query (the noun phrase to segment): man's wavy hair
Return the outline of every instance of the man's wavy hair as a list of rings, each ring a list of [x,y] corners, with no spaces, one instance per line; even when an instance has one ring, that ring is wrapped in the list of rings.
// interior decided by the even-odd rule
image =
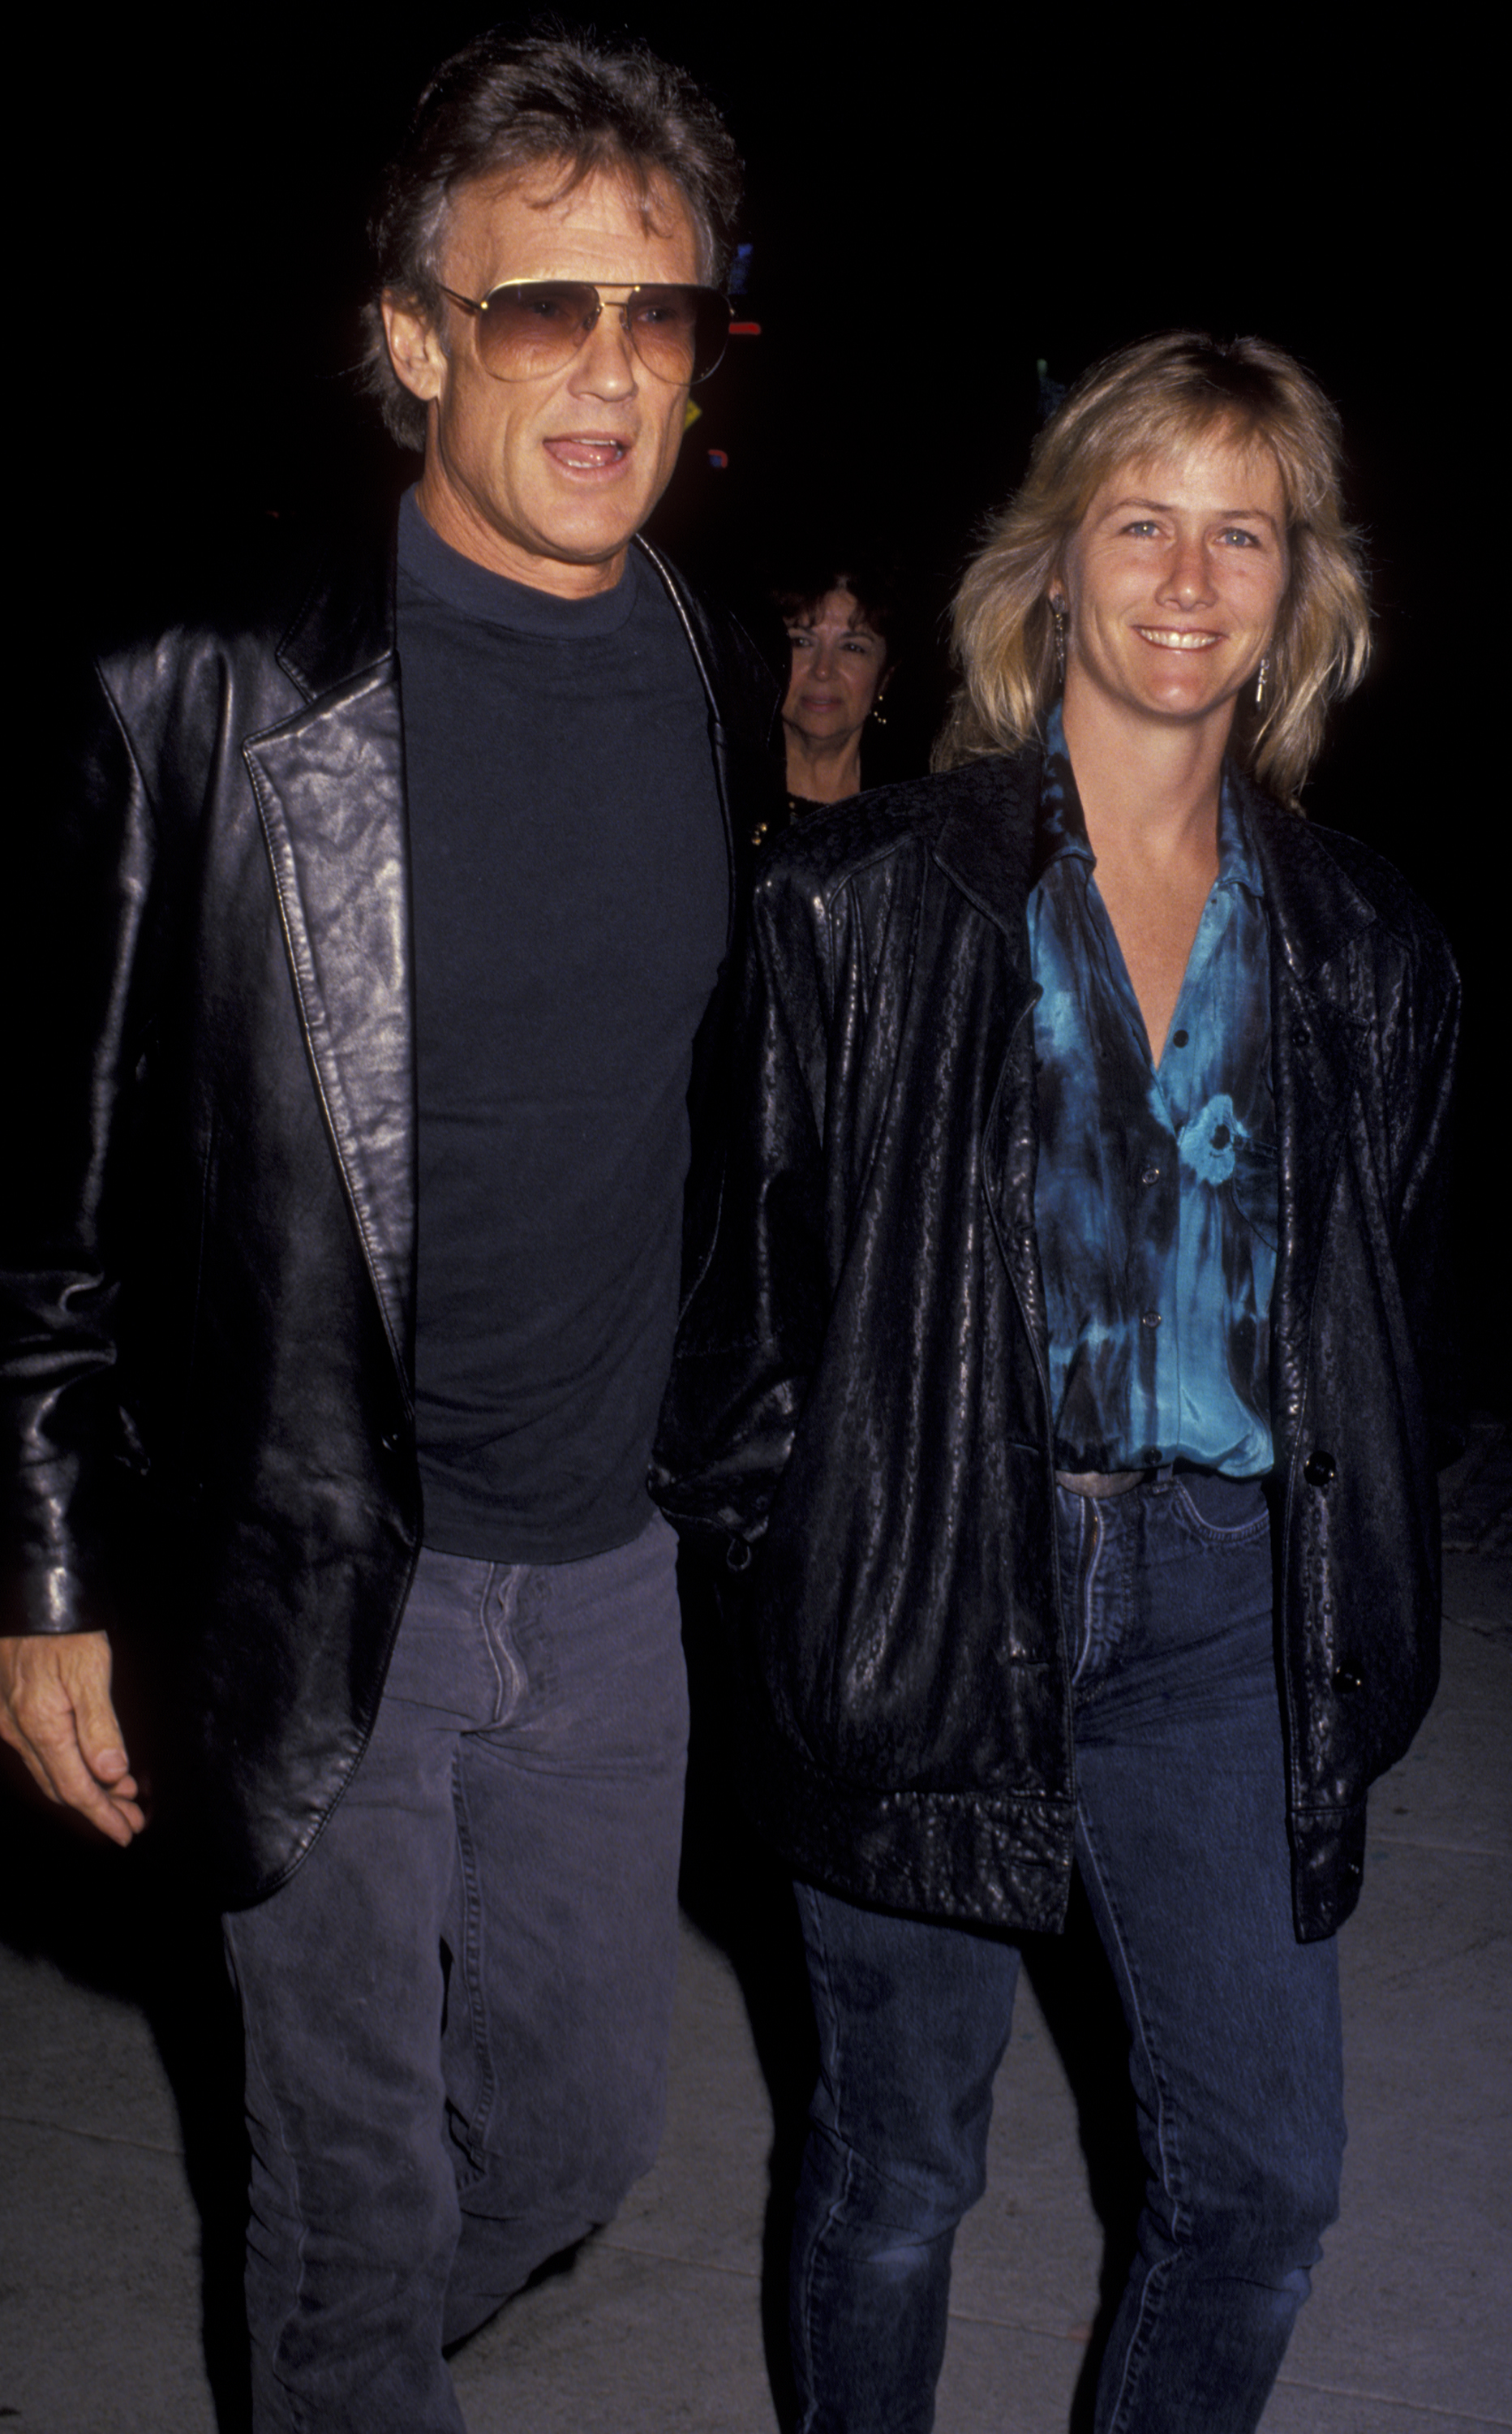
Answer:
[[[688,76],[637,43],[609,48],[588,33],[538,31],[520,36],[498,27],[474,40],[443,64],[423,92],[404,144],[385,173],[369,226],[376,285],[365,312],[364,387],[379,401],[388,431],[402,447],[424,448],[426,406],[399,381],[389,357],[379,303],[386,293],[436,322],[442,304],[439,277],[450,203],[473,180],[550,167],[559,172],[552,199],[604,171],[620,179],[650,222],[654,182],[664,180],[678,188],[695,222],[703,282],[721,285],[728,268],[741,190],[741,163],[715,108]]]
[[[1369,651],[1368,611],[1358,543],[1342,517],[1341,433],[1337,413],[1306,371],[1283,351],[1253,337],[1220,344],[1201,334],[1177,332],[1148,338],[1104,358],[1081,376],[1040,432],[1023,488],[994,520],[960,587],[952,617],[958,685],[932,758],[937,768],[1020,747],[1041,737],[1057,691],[1057,653],[1048,593],[1066,547],[1102,481],[1124,463],[1151,461],[1217,434],[1270,451],[1279,470],[1286,506],[1289,574],[1272,642],[1263,707],[1247,688],[1236,713],[1230,751],[1269,791],[1292,804],[1319,748],[1328,705],[1359,683]]]

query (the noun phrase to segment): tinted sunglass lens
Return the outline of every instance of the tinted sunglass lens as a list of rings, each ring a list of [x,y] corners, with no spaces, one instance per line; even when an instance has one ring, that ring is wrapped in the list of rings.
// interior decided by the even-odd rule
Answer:
[[[698,288],[686,291],[689,299],[695,323],[693,363],[690,378],[696,382],[707,377],[719,365],[726,349],[733,310],[724,297],[712,290]]]
[[[629,303],[629,327],[633,343],[641,360],[659,377],[678,384],[701,380],[716,367],[723,351],[731,315],[724,300],[708,290],[685,286],[637,288]]]
[[[598,290],[588,283],[541,282],[506,284],[491,291],[477,317],[478,344],[484,365],[497,378],[524,379],[549,374],[565,365],[584,342],[601,310]],[[635,288],[623,306],[610,302],[603,308],[613,315],[624,310],[630,339],[640,361],[656,376],[678,385],[701,379],[713,370],[722,357],[728,334],[730,309],[725,300],[709,290],[681,285]]]
[[[480,351],[488,369],[503,378],[527,378],[548,372],[567,362],[576,351],[598,311],[597,292],[591,287],[569,283],[534,283],[499,287],[491,293],[479,318]]]

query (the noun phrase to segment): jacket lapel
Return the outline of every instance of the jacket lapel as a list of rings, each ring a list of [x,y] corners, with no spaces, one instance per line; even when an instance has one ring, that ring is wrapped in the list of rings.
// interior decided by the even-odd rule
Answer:
[[[1042,762],[1039,752],[1027,752],[1009,758],[993,757],[968,763],[957,772],[944,798],[948,807],[933,843],[933,855],[955,885],[1005,934],[1028,980],[1026,907],[1035,870],[1038,804]]]
[[[1347,1132],[1356,1068],[1369,1027],[1352,1006],[1356,941],[1376,917],[1304,820],[1279,810],[1241,780],[1242,797],[1264,878],[1269,924],[1273,1086],[1281,1157],[1280,1240],[1272,1343],[1305,1354],[1310,1311],[1325,1238],[1329,1207]],[[1283,1408],[1296,1409],[1297,1379],[1282,1382]]]
[[[711,617],[698,593],[687,588],[671,564],[641,535],[634,545],[657,574],[680,621],[708,703],[715,776],[724,831],[729,874],[726,947],[733,941],[739,902],[754,857],[752,829],[769,819],[780,805],[782,787],[778,715],[782,689],[763,659],[728,616]],[[753,738],[761,738],[767,751],[759,755],[750,749]]]
[[[1047,1319],[1035,1236],[1033,1198],[1037,1125],[1031,1009],[1039,994],[1029,966],[1026,907],[1036,864],[1041,755],[1028,752],[970,763],[958,772],[944,797],[947,808],[932,844],[934,858],[952,883],[1002,934],[1005,947],[1001,1063],[983,1134],[983,1183],[996,1238],[1044,1381],[1047,1359]]]
[[[386,598],[382,570],[373,566],[365,600],[351,606],[356,585],[315,594],[280,655],[303,691],[319,694],[308,709],[244,745],[272,866],[301,1022],[331,1142],[401,1376],[410,1372],[416,1197],[412,964],[401,712],[391,631],[371,611]]]

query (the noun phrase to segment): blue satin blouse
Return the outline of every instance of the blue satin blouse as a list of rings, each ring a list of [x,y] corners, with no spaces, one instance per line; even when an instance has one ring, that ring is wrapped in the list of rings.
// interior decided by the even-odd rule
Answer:
[[[1041,1119],[1035,1211],[1049,1317],[1052,1405],[1058,1468],[1112,1471],[1185,1459],[1239,1478],[1266,1472],[1274,1458],[1268,1418],[1268,1323],[1278,1232],[1277,1140],[1270,1071],[1267,926],[1262,883],[1227,781],[1219,812],[1219,871],[1199,921],[1167,1038],[1155,1063],[1126,965],[1102,901],[1058,708],[1049,724],[1042,797],[1041,872],[1028,905],[1032,968],[1043,993],[1033,1012]]]

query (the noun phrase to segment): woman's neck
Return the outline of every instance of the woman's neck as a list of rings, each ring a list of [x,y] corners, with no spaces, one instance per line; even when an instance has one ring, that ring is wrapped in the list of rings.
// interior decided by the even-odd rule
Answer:
[[[1218,874],[1218,830],[1223,750],[1232,715],[1191,724],[1120,715],[1099,697],[1069,684],[1062,714],[1065,740],[1096,865],[1097,890],[1120,947],[1147,1031],[1152,1061],[1160,1062],[1204,903]]]
[[[1190,724],[1119,714],[1102,696],[1069,682],[1062,707],[1063,731],[1094,852],[1123,851],[1154,864],[1207,859],[1215,853],[1224,752],[1232,720],[1232,705],[1224,705],[1228,715]]]
[[[790,726],[785,729],[787,791],[805,799],[824,803],[839,802],[860,790],[860,740],[858,732],[835,740],[815,742]]]

